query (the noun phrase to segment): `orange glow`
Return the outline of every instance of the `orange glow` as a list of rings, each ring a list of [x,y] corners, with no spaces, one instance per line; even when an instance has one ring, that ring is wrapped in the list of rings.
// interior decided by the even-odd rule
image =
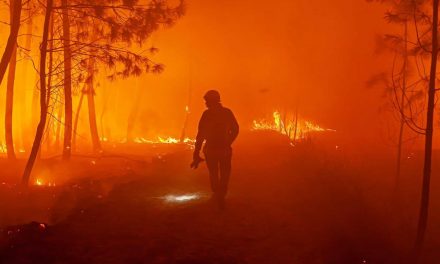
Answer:
[[[274,111],[272,115],[273,119],[269,120],[261,119],[263,120],[254,120],[252,128],[254,130],[270,130],[278,132],[289,137],[293,141],[304,139],[312,133],[319,132],[336,132],[336,130],[323,128],[313,122],[301,119],[301,118],[290,115],[284,115],[283,117],[279,111]]]
[[[53,182],[47,182],[40,178],[37,178],[34,183],[35,186],[46,187],[54,187],[57,185]]]
[[[138,137],[134,138],[133,142],[140,144],[178,144],[182,143],[192,145],[194,142],[195,144],[195,140],[189,138],[185,138],[182,142],[178,139],[173,137],[160,137],[160,136],[156,138],[158,139],[153,140],[144,138],[142,137]],[[125,139],[121,142],[126,142],[126,139]]]
[[[440,65],[436,33],[436,8],[429,7],[440,0],[340,0],[336,1],[286,0],[5,0],[0,2],[0,180],[0,263],[68,262],[73,263],[291,263],[298,264],[321,263],[439,263],[440,233]],[[11,7],[21,3],[23,7],[20,20],[16,14],[20,9]],[[173,15],[175,5],[181,12]]]

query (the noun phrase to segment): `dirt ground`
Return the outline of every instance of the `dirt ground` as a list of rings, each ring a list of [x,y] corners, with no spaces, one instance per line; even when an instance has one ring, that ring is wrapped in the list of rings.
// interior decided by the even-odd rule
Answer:
[[[240,140],[234,149],[233,172],[225,210],[220,210],[210,202],[209,184],[205,165],[195,171],[189,168],[191,149],[187,146],[135,146],[114,150],[113,154],[106,153],[102,157],[76,156],[68,165],[55,158],[40,161],[33,178],[43,177],[47,181],[55,182],[56,186],[33,186],[27,190],[16,184],[24,161],[13,164],[5,160],[0,161],[3,172],[0,189],[0,225],[2,233],[0,240],[0,263],[289,263],[308,264],[405,263],[413,245],[418,210],[421,163],[421,155],[416,153],[404,161],[403,174],[396,192],[392,156],[380,151],[354,152],[342,144],[337,146],[332,140],[323,145],[314,141],[292,146],[282,138],[270,133],[257,133]],[[435,162],[429,228],[422,263],[436,264],[440,256],[440,197],[439,162]],[[188,195],[195,199],[184,201],[173,201],[172,196]]]

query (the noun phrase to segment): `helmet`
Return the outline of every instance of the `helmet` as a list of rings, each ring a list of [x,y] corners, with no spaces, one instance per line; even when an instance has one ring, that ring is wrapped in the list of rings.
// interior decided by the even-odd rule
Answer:
[[[205,101],[209,102],[213,102],[218,103],[220,102],[220,93],[218,91],[214,90],[209,90],[204,96]]]

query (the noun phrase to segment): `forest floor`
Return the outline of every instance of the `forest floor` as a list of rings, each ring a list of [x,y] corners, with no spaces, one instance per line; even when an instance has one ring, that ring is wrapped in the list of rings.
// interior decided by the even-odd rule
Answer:
[[[420,155],[416,154],[405,162],[399,191],[393,192],[394,175],[392,159],[374,152],[353,154],[344,145],[309,143],[292,146],[276,135],[261,133],[238,142],[234,149],[233,172],[225,210],[221,210],[209,201],[210,195],[207,171],[204,165],[196,171],[189,169],[191,150],[188,146],[136,147],[127,154],[109,155],[101,157],[75,157],[67,164],[55,158],[40,161],[33,175],[35,181],[39,176],[43,182],[54,182],[56,186],[34,186],[24,190],[16,184],[24,162],[11,163],[0,159],[3,172],[0,188],[0,263],[259,263],[337,264],[376,263],[402,263],[408,257],[415,234],[419,196]],[[440,240],[440,182],[439,177],[440,162],[435,162],[433,182],[433,194],[429,227],[423,262],[429,264],[438,263]],[[189,195],[195,199],[184,201],[170,200],[171,195]]]

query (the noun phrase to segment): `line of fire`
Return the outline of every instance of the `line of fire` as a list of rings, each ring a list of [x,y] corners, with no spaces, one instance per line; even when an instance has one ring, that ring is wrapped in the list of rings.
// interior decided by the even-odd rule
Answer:
[[[438,264],[440,256],[440,149],[438,102],[439,0],[340,0],[334,1],[280,0],[63,0],[2,0],[0,4],[0,228],[0,263],[194,263],[257,264],[261,263],[330,264]]]

